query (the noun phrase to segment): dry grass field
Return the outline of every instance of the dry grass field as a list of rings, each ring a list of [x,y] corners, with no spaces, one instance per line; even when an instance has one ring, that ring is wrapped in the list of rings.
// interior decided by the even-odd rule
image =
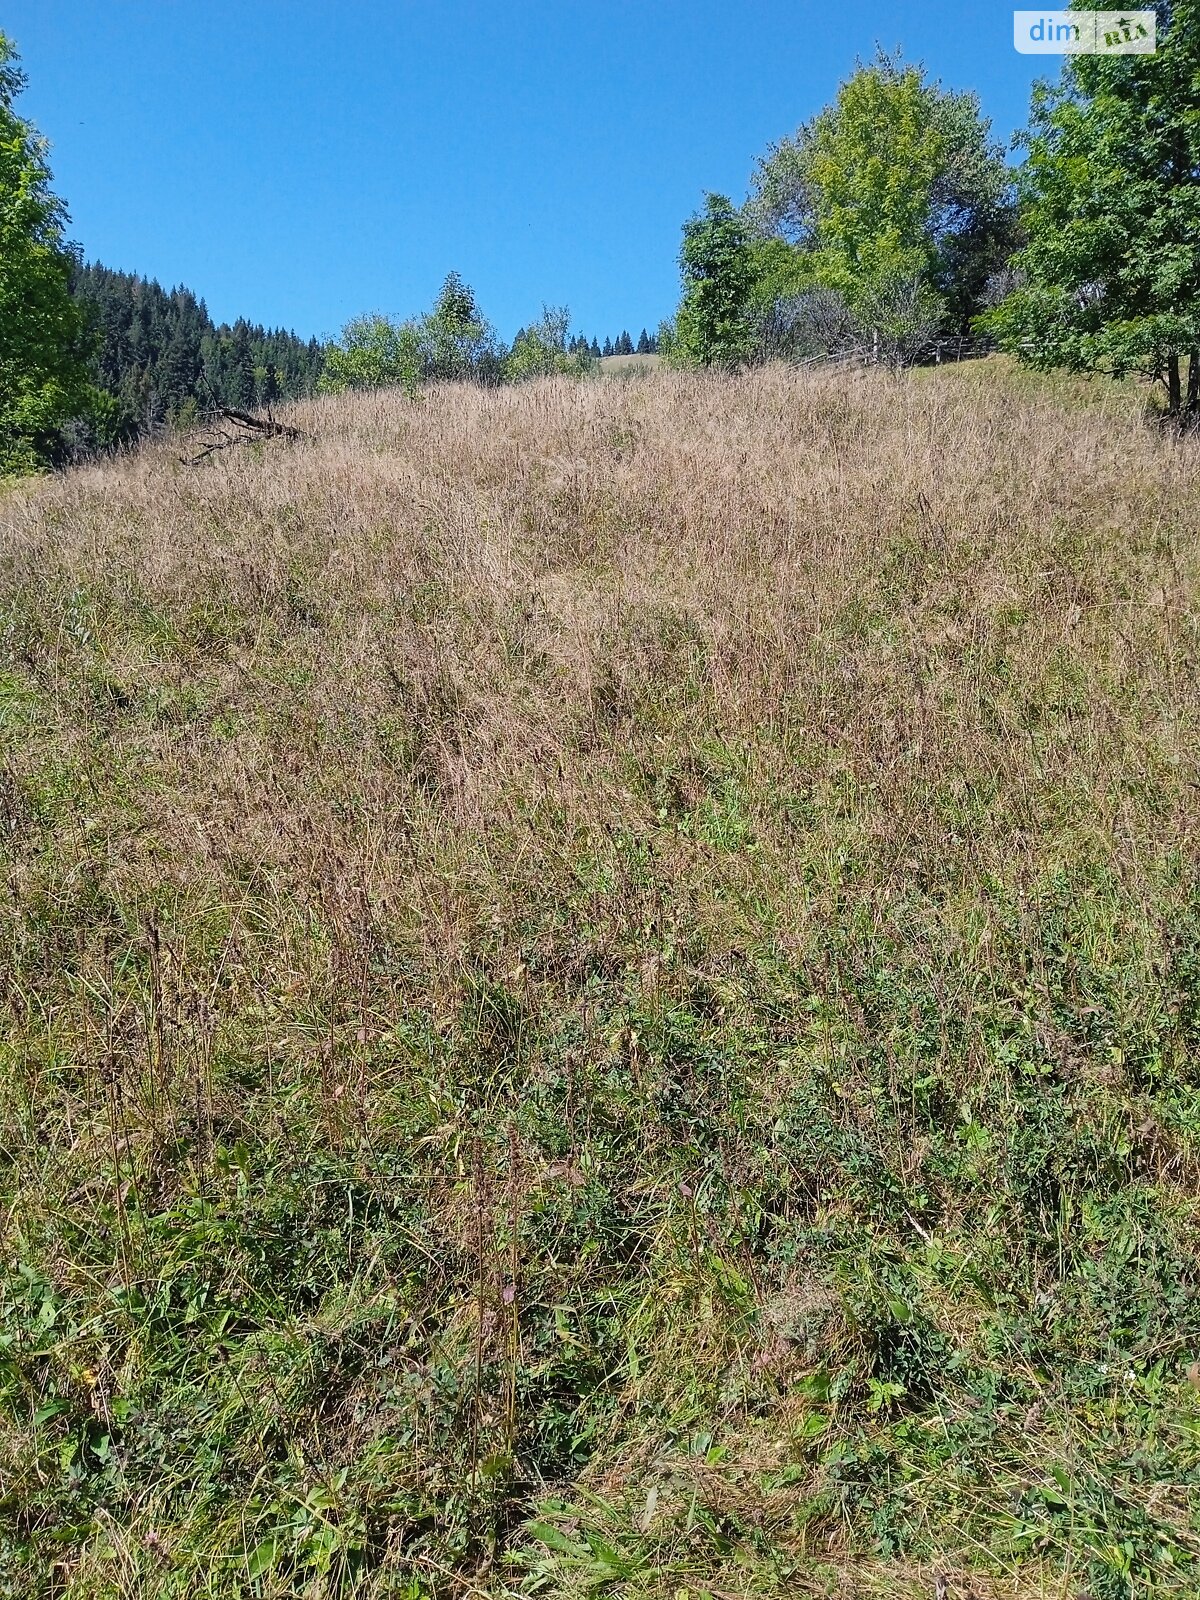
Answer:
[[[1194,1595],[1200,1585],[1200,525],[1196,446],[1158,437],[1115,388],[1077,399],[987,364],[901,378],[763,372],[348,396],[295,409],[312,441],[227,451],[189,468],[176,444],[3,491],[0,508],[0,1595],[84,1597],[781,1596],[1098,1600]]]

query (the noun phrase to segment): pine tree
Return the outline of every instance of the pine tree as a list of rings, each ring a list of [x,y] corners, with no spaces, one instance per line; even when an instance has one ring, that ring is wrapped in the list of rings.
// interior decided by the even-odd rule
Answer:
[[[636,347],[636,353],[640,355],[645,355],[651,353],[650,340],[646,329],[644,327],[639,336]]]
[[[611,357],[614,353],[612,342],[610,338],[606,337],[603,348],[602,353],[604,357]]]

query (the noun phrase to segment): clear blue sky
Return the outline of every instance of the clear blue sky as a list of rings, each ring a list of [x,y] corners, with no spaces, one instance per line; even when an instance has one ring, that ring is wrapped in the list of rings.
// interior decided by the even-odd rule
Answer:
[[[365,309],[407,314],[427,308],[446,272],[455,267],[475,288],[484,310],[507,337],[546,302],[571,305],[573,327],[603,335],[654,326],[676,302],[679,226],[710,188],[743,198],[755,155],[824,105],[858,58],[898,46],[950,86],[976,89],[999,137],[1024,124],[1031,81],[1058,64],[1013,51],[1011,8],[985,0],[813,4],[810,0],[558,0],[506,0],[2,0],[0,26],[16,42],[31,83],[19,106],[51,140],[56,187],[71,208],[72,234],[90,258],[195,289],[218,320],[239,316],[325,336]]]

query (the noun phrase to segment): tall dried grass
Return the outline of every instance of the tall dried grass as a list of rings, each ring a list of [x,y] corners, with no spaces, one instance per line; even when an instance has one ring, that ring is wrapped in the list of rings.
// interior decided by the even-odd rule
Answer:
[[[1193,1320],[1145,1309],[1137,1349],[1078,1285],[1130,1250],[1192,1282],[1199,1132],[1192,984],[1200,699],[1196,669],[1200,529],[1193,446],[1146,433],[1118,391],[1069,406],[988,366],[900,378],[761,372],[341,397],[295,408],[312,442],[230,451],[188,468],[172,444],[7,491],[0,505],[0,845],[6,857],[5,1195],[8,1345],[6,1581],[68,1593],[556,1591],[614,1581],[634,1592],[929,1592],[939,1562],[997,1592],[1169,1592],[1198,1549],[1193,1444],[1112,1476],[1112,1455],[1165,1427],[1195,1428]],[[1133,1390],[1080,1384],[1105,1351],[1137,1375]],[[1078,1306],[1058,1352],[1045,1298]],[[953,1451],[913,1440],[955,1425]]]

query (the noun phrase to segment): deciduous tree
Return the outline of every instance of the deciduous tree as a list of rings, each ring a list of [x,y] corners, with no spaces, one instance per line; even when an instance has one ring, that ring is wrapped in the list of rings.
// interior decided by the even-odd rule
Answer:
[[[414,322],[398,322],[382,314],[375,313],[354,318],[345,325],[339,340],[328,348],[323,371],[317,385],[320,393],[336,393],[351,389],[401,386],[414,393],[420,382],[423,370],[420,335]]]
[[[983,320],[1001,343],[1031,367],[1144,375],[1163,384],[1168,415],[1187,427],[1200,422],[1200,0],[1158,0],[1158,45],[1154,54],[1068,56],[1058,85],[1035,89],[1027,159],[1020,177],[1021,214],[1027,240],[1012,262],[1019,275],[1016,290]]]
[[[71,259],[64,240],[65,206],[51,191],[45,140],[12,107],[26,80],[10,42],[0,33],[0,474],[34,470],[52,456],[63,425],[89,407],[91,396],[86,376],[84,322],[70,294]]]
[[[418,331],[422,346],[423,373],[427,378],[444,380],[469,379],[495,381],[499,378],[503,358],[495,331],[479,311],[474,291],[453,270],[445,279],[432,311],[418,322]]]
[[[1011,249],[1013,222],[1010,177],[1001,148],[992,140],[975,95],[944,90],[917,67],[882,56],[857,70],[841,87],[834,102],[789,139],[771,147],[756,168],[745,216],[760,237],[798,246],[809,281],[837,290],[853,312],[874,317],[874,328],[885,341],[904,342],[915,320],[964,332],[981,304],[988,279]]]
[[[567,334],[570,322],[569,308],[544,306],[541,319],[518,333],[504,364],[504,376],[514,381],[557,374],[580,375],[590,363],[590,357],[582,353],[571,353],[567,347]]]

